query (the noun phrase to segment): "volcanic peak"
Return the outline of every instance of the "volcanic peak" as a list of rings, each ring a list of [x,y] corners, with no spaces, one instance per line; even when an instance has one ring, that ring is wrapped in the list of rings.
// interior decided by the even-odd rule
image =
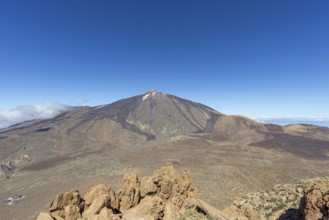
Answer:
[[[162,94],[163,93],[159,93],[154,89],[149,90],[147,93],[144,94],[142,100],[145,101],[148,97],[152,96],[152,97],[158,94]]]

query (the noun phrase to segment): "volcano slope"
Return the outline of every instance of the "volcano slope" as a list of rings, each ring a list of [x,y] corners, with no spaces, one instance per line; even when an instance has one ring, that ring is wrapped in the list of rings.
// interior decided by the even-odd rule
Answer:
[[[178,170],[189,169],[195,184],[199,189],[201,198],[217,208],[228,206],[235,198],[251,192],[269,189],[275,184],[294,182],[301,178],[329,176],[328,152],[329,148],[329,129],[310,125],[292,125],[284,127],[275,125],[258,123],[245,117],[225,115],[207,106],[170,95],[151,90],[145,94],[117,101],[111,104],[93,107],[76,107],[52,119],[27,122],[0,130],[0,158],[4,168],[10,161],[15,163],[15,168],[12,174],[6,176],[5,167],[1,172],[2,179],[0,183],[0,198],[5,199],[15,193],[22,194],[26,197],[12,206],[0,203],[0,213],[7,219],[34,219],[41,209],[47,209],[44,205],[59,192],[66,191],[72,188],[80,188],[82,193],[93,185],[101,183],[109,184],[115,188],[119,184],[124,172],[134,172],[143,175],[150,175],[154,169],[168,162],[174,163]]]

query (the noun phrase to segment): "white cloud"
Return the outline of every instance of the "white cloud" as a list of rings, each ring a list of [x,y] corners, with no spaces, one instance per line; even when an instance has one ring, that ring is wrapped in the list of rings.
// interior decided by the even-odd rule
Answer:
[[[63,105],[55,103],[45,103],[47,104],[39,105],[20,105],[18,106],[14,109],[4,110],[0,110],[0,128],[4,128],[14,124],[19,123],[25,121],[36,119],[45,119],[54,117],[62,112],[67,110],[68,106]]]
[[[266,117],[263,117],[259,118],[255,118],[256,121],[264,123],[269,123],[281,125],[296,124],[311,124],[321,126],[329,127],[329,118],[323,118],[311,117],[305,118],[307,117],[301,118],[284,118]]]

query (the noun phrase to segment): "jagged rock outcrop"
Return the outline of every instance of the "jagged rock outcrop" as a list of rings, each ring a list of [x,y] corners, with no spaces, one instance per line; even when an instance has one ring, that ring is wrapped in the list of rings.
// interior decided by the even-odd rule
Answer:
[[[175,168],[170,164],[169,164],[155,171],[153,176],[149,177],[144,177],[140,182],[140,190],[135,191],[140,194],[141,201],[139,205],[131,209],[124,213],[123,218],[126,219],[134,219],[134,216],[143,216],[147,219],[173,219],[178,217],[185,201],[197,197],[197,192],[194,186],[192,186],[190,176],[188,172],[184,171],[182,177]]]
[[[188,210],[194,210],[205,216],[211,217],[214,219],[223,219],[221,213],[216,209],[207,204],[198,198],[196,189],[191,182],[190,172],[184,171],[181,176],[172,164],[168,164],[154,172],[153,176],[148,177],[144,177],[140,180],[136,174],[128,174],[124,175],[124,183],[116,194],[109,186],[102,184],[93,187],[82,197],[78,190],[74,189],[56,196],[50,206],[49,211],[49,215],[45,213],[40,213],[38,220],[48,219],[65,220],[82,220],[122,219],[129,220],[138,219],[149,220],[162,219],[167,220],[176,219]]]
[[[124,177],[124,182],[122,186],[117,195],[118,198],[120,202],[120,211],[123,212],[137,205],[139,202],[141,198],[140,191],[140,183],[136,174],[125,174]]]
[[[329,219],[329,180],[327,179],[328,180],[319,181],[312,184],[307,188],[304,191],[304,196],[301,201],[301,204],[299,209],[300,213],[300,219],[311,220],[325,219]]]
[[[119,206],[118,200],[115,195],[115,192],[108,186],[102,184],[94,187],[84,196],[85,207],[84,208],[82,216],[85,218],[89,218],[96,215],[100,215],[103,216],[112,214],[118,210]]]
[[[130,220],[137,219],[154,220],[159,219],[163,219],[164,217],[164,211],[163,202],[161,198],[157,196],[148,196],[141,200],[140,204],[129,210],[123,214],[123,219]]]
[[[68,192],[61,193],[54,198],[50,206],[49,211],[51,217],[57,220],[68,219],[77,219],[81,217],[81,211],[83,203],[83,201],[81,198],[79,190],[75,189],[73,189]]]

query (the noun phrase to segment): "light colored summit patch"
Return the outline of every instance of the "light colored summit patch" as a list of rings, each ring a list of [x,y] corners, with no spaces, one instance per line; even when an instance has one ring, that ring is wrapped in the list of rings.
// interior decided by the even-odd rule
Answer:
[[[155,90],[153,89],[150,90],[143,96],[142,100],[145,101],[148,97],[153,96],[159,93]]]
[[[151,94],[149,94],[145,94],[142,99],[143,99],[144,102],[150,95]]]
[[[149,90],[147,93],[152,95],[156,95],[154,94],[159,93],[154,89]]]

